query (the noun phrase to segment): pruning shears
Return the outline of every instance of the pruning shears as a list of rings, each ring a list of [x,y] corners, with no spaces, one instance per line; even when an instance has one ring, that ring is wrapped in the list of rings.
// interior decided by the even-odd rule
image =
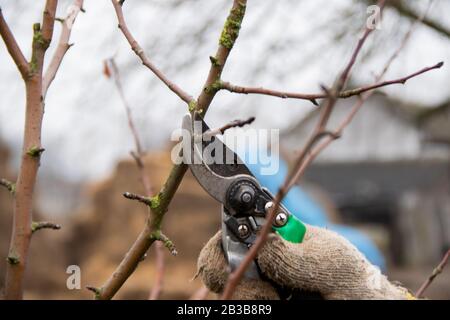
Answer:
[[[265,223],[267,214],[274,204],[274,197],[269,191],[261,185],[235,152],[228,148],[221,140],[214,136],[208,136],[210,129],[199,113],[195,112],[184,116],[182,125],[184,133],[183,138],[189,141],[183,141],[183,160],[188,166],[199,183],[211,196],[222,204],[222,245],[226,258],[231,270],[237,268],[256,239],[258,232]],[[295,243],[302,243],[306,230],[305,225],[280,204],[271,231],[277,233],[286,240]],[[245,277],[260,280],[261,276],[255,260],[247,270]]]

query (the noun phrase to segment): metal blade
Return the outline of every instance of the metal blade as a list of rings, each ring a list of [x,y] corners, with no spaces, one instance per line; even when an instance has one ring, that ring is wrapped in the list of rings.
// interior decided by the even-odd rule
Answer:
[[[209,146],[217,152],[218,150],[221,154],[221,157],[219,156],[212,159],[208,158],[209,154],[205,152],[206,159],[211,161],[206,161],[210,169],[217,174],[221,176],[228,177],[234,176],[240,174],[253,175],[244,163],[237,154],[226,146],[220,139],[216,137],[212,137],[211,141],[202,141],[202,146],[203,150]],[[202,134],[210,130],[210,128],[199,114],[195,112],[194,117],[195,121],[199,121],[201,125]]]
[[[234,181],[245,176],[253,176],[249,170],[238,156],[218,139],[214,137],[209,141],[203,141],[202,137],[204,132],[208,131],[209,128],[200,116],[196,113],[194,116],[196,120],[194,123],[190,114],[187,114],[183,119],[182,127],[189,132],[189,145],[183,142],[183,156],[184,162],[188,164],[193,174],[201,185],[210,195],[221,203],[225,203],[227,190]],[[209,150],[214,150],[216,154],[210,154]],[[229,162],[231,158],[231,164],[227,164],[227,159]]]

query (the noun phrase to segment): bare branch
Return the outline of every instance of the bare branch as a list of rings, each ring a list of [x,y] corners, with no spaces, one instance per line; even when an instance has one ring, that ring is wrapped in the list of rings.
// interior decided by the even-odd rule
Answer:
[[[161,232],[159,231],[155,231],[157,232],[153,232],[150,236],[151,237],[155,240],[159,241],[164,244],[164,245],[169,251],[173,256],[176,256],[178,253],[174,244],[168,237]]]
[[[154,205],[151,198],[138,195],[133,193],[127,192],[126,192],[122,195],[126,198],[132,200],[136,200],[150,207],[151,207]]]
[[[80,12],[83,5],[84,0],[74,0],[73,4],[68,7],[66,17],[63,19],[59,19],[62,24],[62,28],[57,47],[55,51],[48,67],[43,77],[42,90],[42,94],[45,98],[48,88],[54,79],[59,68],[66,53],[71,46],[69,42],[70,37],[73,25],[79,12]]]
[[[258,94],[278,97],[284,99],[288,98],[306,100],[311,101],[314,105],[318,105],[317,100],[320,99],[324,99],[329,96],[325,93],[308,94],[287,92],[269,89],[261,87],[247,87],[237,86],[227,82],[222,82],[220,88],[234,93],[245,94]],[[349,98],[353,96],[360,95],[365,92],[396,84],[405,84],[410,79],[422,73],[424,73],[430,70],[442,67],[443,61],[431,67],[425,68],[413,74],[397,79],[379,82],[374,84],[343,91],[336,96],[339,98]]]
[[[15,183],[9,181],[5,179],[1,178],[0,181],[0,186],[2,186],[6,188],[11,194],[14,194],[15,192]]]
[[[450,29],[443,24],[431,19],[427,18],[423,18],[404,2],[398,0],[388,1],[388,5],[398,11],[398,13],[406,17],[415,21],[419,21],[423,23],[423,24],[449,38],[450,38]]]
[[[86,289],[94,293],[96,299],[98,299],[98,298],[101,294],[101,290],[95,287],[91,286],[86,286]]]
[[[229,55],[238,37],[239,33],[245,15],[247,0],[234,0],[233,5],[225,22],[220,36],[218,49],[214,57],[210,57],[211,66],[207,78],[203,87],[203,90],[196,102],[190,109],[194,109],[200,112],[204,115],[209,107],[217,92],[220,89],[219,86],[221,82],[221,76]]]
[[[245,120],[234,120],[226,124],[221,127],[213,129],[209,129],[209,130],[203,133],[203,137],[201,137],[205,140],[209,140],[212,137],[218,135],[222,135],[224,134],[226,130],[233,128],[240,127],[250,124],[255,120],[255,117],[251,117]]]
[[[143,159],[144,153],[139,135],[133,120],[131,109],[125,95],[123,88],[119,70],[119,69],[113,57],[109,59],[105,60],[105,75],[113,78],[126,112],[128,124],[134,140],[135,146],[135,151],[129,152],[135,161],[140,173],[140,177],[148,198],[154,194],[153,187],[147,174]],[[161,242],[157,242],[155,247],[156,259],[156,272],[154,284],[150,292],[149,299],[151,300],[155,300],[159,297],[162,290],[164,274],[164,266],[165,266],[163,250],[163,245]]]
[[[26,79],[29,75],[30,69],[28,63],[16,41],[14,36],[11,31],[3,16],[2,10],[0,7],[0,33],[3,40],[7,49],[13,60],[20,72],[23,79]]]
[[[49,222],[33,222],[31,226],[32,233],[42,229],[48,229],[57,230],[61,229],[61,225]]]
[[[142,257],[147,251],[150,246],[156,241],[153,237],[149,236],[156,230],[160,229],[163,217],[178,187],[187,168],[185,165],[175,165],[172,169],[166,182],[159,193],[154,198],[153,196],[155,205],[151,210],[151,216],[138,237],[117,268],[114,272],[102,287],[101,293],[97,299],[111,299],[129,277],[133,273]]]
[[[413,23],[411,25],[409,29],[404,36],[398,47],[386,62],[381,72],[376,78],[376,82],[380,82],[386,74],[392,64],[406,45],[415,29],[420,21],[425,18],[433,2],[434,1],[430,1],[427,8],[421,16]],[[301,178],[309,164],[329,145],[334,141],[333,137],[331,135],[329,138],[324,140],[321,144],[314,149],[310,153],[303,163],[299,168],[288,186],[290,188]],[[368,91],[360,96],[357,102],[352,107],[348,114],[334,132],[336,136],[340,136],[345,128],[350,124],[354,117],[364,104],[372,95],[375,91]],[[422,69],[405,78],[411,78],[434,69],[439,68],[444,64],[441,62],[433,66]]]
[[[436,277],[441,273],[447,264],[450,257],[450,248],[446,253],[443,258],[439,264],[433,271],[431,274],[418,290],[415,295],[418,299],[422,297],[424,293],[431,284]]]
[[[342,135],[343,130],[350,124],[356,114],[364,104],[370,96],[372,96],[373,92],[368,92],[357,101],[351,108],[349,113],[335,131],[331,134],[323,141],[314,150],[310,149],[310,153],[299,168],[296,173],[291,180],[290,184],[288,185],[288,189],[295,185],[300,178],[304,173],[307,167],[322,151],[338,137]],[[420,70],[412,74],[414,78],[415,77],[431,70],[439,68],[443,65],[439,63],[431,67],[427,67]],[[380,78],[384,73],[378,77]]]
[[[164,84],[182,100],[188,104],[195,99],[194,98],[168,79],[153,63],[149,60],[144,51],[137,41],[133,36],[129,30],[126,24],[123,13],[122,8],[123,2],[115,0],[111,0],[115,10],[117,16],[118,22],[118,26],[129,43],[132,49],[135,53],[141,60],[143,64],[153,72]]]
[[[17,300],[23,298],[23,288],[25,271],[32,232],[31,228],[33,207],[33,197],[40,161],[40,155],[43,150],[41,146],[41,131],[44,109],[44,101],[42,95],[42,69],[44,62],[45,53],[52,39],[57,0],[47,0],[43,13],[42,29],[39,23],[33,24],[32,56],[27,77],[24,77],[26,92],[25,125],[20,168],[16,185],[15,199],[13,209],[14,215],[11,240],[9,250],[8,257],[18,257],[17,263],[7,263],[5,283],[5,298]]]
[[[374,29],[366,28],[363,35],[358,42],[349,62],[339,77],[332,89],[329,93],[329,97],[326,101],[325,105],[321,107],[322,111],[320,118],[313,133],[302,150],[292,170],[275,196],[274,205],[267,214],[266,221],[255,242],[249,250],[246,256],[237,269],[230,274],[222,296],[223,299],[230,299],[248,267],[256,257],[259,250],[264,244],[271,229],[274,218],[282,200],[287,193],[292,178],[303,162],[304,158],[319,139],[325,135],[325,127],[330,117],[337,99],[337,93],[341,92],[347,81],[351,70],[356,61],[357,57],[367,38]],[[382,9],[384,8],[385,0],[380,0],[378,4]]]
[[[179,165],[174,165],[163,187],[157,195],[158,202],[158,206],[151,210],[149,220],[135,242],[117,268],[103,286],[98,299],[111,299],[133,272],[142,257],[155,240],[147,236],[156,230],[159,230],[166,211],[187,169],[187,165],[181,164]],[[211,67],[202,91],[197,100],[193,100],[188,103],[191,110],[200,110],[205,114],[215,95],[216,91],[207,90],[215,81],[220,79],[221,74],[231,50],[238,36],[240,26],[244,17],[246,4],[246,0],[234,0],[230,13],[226,21],[232,20],[231,26],[234,28],[229,30],[230,23],[225,23],[219,42],[219,47],[215,57],[211,57]],[[112,0],[117,13],[118,6],[120,9],[120,4]]]

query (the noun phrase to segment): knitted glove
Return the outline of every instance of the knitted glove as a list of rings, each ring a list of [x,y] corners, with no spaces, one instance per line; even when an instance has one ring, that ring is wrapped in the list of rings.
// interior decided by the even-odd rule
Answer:
[[[392,283],[355,248],[350,242],[333,231],[308,225],[306,234],[302,243],[291,243],[274,234],[269,235],[266,243],[261,249],[257,257],[257,263],[264,276],[285,289],[295,289],[320,295],[325,299],[410,299],[414,297],[406,289]],[[214,292],[219,293],[223,291],[229,272],[221,244],[221,232],[219,232],[203,247],[198,260],[198,273],[207,287]],[[234,299],[279,299],[277,292],[271,284],[262,280],[254,280],[244,279],[234,293]]]

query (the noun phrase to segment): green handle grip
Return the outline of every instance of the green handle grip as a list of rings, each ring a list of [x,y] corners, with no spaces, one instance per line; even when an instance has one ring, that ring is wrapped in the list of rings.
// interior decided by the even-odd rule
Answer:
[[[294,215],[289,215],[287,223],[281,227],[273,227],[273,230],[278,233],[281,237],[287,241],[294,243],[302,243],[303,239],[306,232],[306,228],[305,224],[298,219]]]

